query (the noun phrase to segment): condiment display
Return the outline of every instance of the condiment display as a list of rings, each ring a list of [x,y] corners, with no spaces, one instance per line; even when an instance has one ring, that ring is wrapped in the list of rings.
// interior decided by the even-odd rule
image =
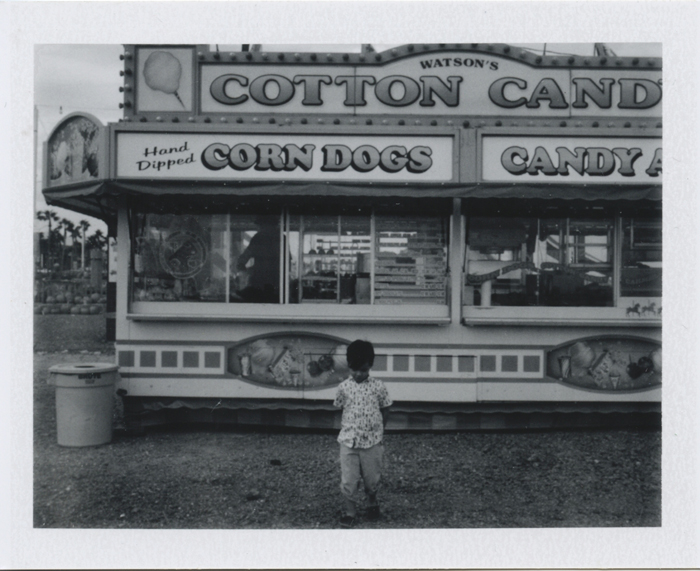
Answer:
[[[375,267],[375,304],[446,304],[446,247],[443,230],[439,219],[407,219],[383,217],[377,219],[378,251]]]

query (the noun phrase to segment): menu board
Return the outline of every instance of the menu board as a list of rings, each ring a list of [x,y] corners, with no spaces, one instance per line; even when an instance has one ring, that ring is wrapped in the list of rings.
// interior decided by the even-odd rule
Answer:
[[[377,219],[376,225],[377,245],[374,274],[374,288],[375,304],[446,304],[446,249],[444,228],[441,219],[429,218],[399,218],[383,217]]]

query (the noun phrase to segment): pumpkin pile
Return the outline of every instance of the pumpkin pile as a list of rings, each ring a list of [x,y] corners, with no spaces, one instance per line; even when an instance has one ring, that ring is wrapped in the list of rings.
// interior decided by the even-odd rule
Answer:
[[[34,308],[34,313],[39,315],[58,314],[87,315],[95,315],[103,312],[106,301],[106,296],[97,293],[87,294],[83,296],[75,296],[69,293],[59,293],[52,296],[48,296],[45,303],[36,304]]]

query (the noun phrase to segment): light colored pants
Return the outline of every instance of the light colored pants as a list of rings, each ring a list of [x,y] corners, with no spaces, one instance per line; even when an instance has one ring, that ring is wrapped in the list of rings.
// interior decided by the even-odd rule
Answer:
[[[349,515],[354,516],[359,498],[359,486],[361,478],[364,483],[365,490],[369,497],[370,505],[376,505],[376,495],[380,481],[384,448],[382,443],[366,449],[352,448],[340,443],[341,487],[341,493],[345,499],[346,511]]]

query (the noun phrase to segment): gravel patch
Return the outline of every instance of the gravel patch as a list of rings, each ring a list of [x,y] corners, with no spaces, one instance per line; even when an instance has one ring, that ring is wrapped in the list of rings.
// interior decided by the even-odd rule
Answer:
[[[79,353],[85,351],[89,352],[114,353],[114,343],[106,341],[106,317],[104,313],[93,315],[65,315],[61,314],[43,315],[34,315],[34,352],[74,352]]]

